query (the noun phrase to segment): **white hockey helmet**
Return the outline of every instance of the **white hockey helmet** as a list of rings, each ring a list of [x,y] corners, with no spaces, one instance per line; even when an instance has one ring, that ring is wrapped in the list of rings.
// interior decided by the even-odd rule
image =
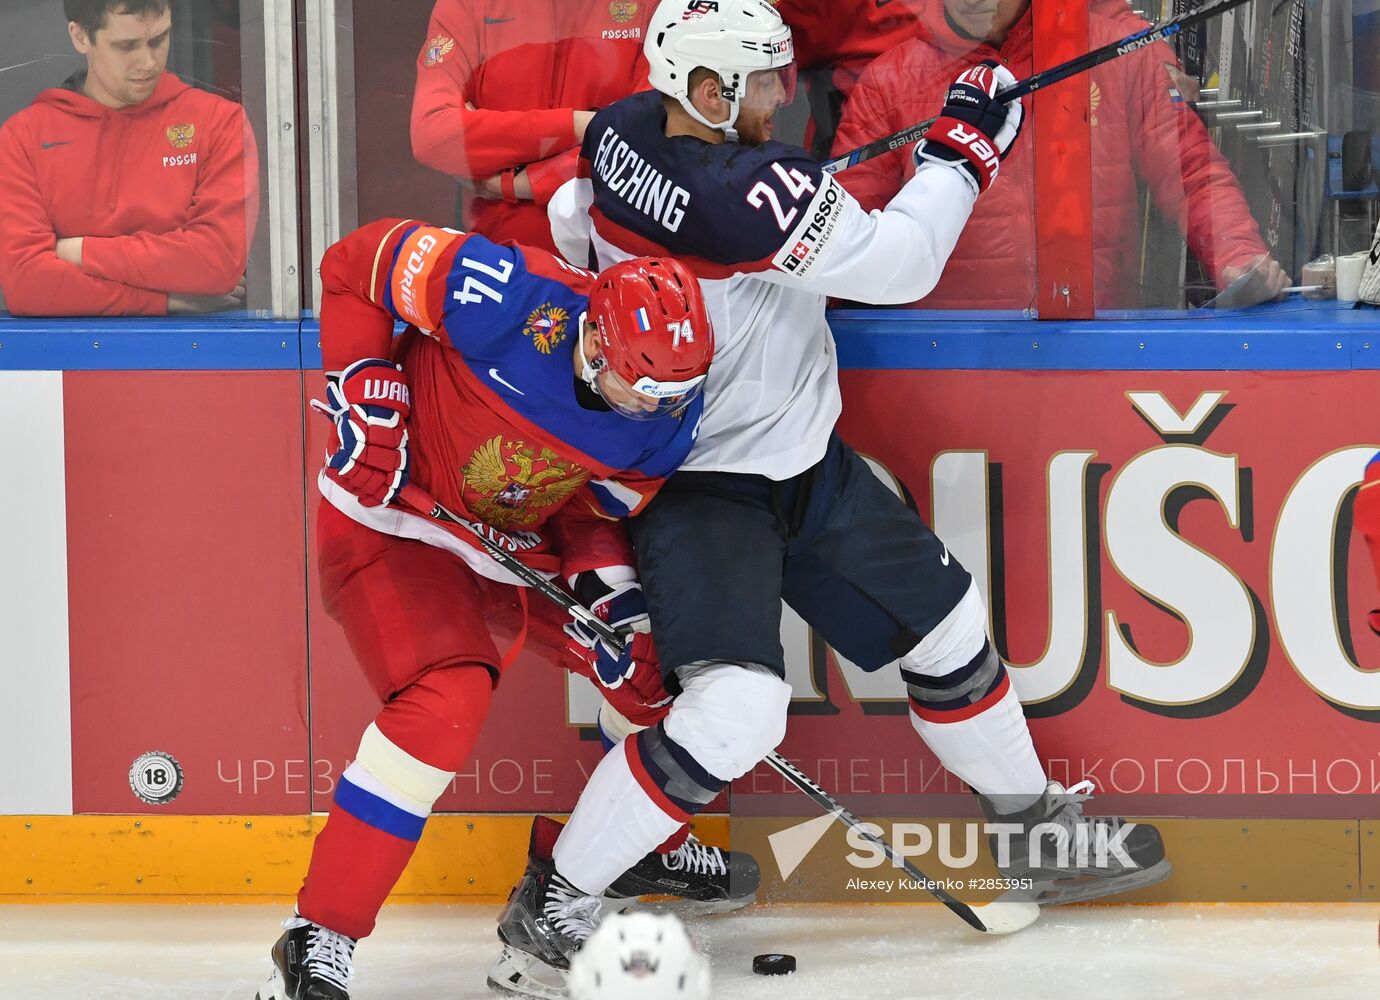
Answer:
[[[643,49],[650,67],[649,81],[656,90],[679,101],[691,117],[709,127],[719,129],[735,139],[733,130],[749,75],[757,71],[793,69],[794,53],[791,32],[769,0],[662,0],[652,17]],[[709,122],[693,105],[689,97],[690,73],[700,66],[717,73],[725,100],[730,106],[729,116],[725,122]],[[793,76],[787,86],[788,93],[793,89]]]
[[[573,958],[567,981],[571,1000],[710,1000],[710,974],[707,960],[696,949],[679,919],[672,915],[633,912],[607,916]]]

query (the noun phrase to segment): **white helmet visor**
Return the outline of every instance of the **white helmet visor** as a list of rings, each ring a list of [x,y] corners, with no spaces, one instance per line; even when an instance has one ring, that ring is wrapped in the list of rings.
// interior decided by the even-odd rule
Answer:
[[[789,106],[795,99],[797,80],[796,64],[792,62],[782,67],[755,71],[748,75],[747,82],[739,98],[740,108],[763,111],[769,113],[775,111],[777,107]]]

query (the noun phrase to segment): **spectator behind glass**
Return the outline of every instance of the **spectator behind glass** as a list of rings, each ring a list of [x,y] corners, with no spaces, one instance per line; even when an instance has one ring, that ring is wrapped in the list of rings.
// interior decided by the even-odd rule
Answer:
[[[1162,43],[1103,64],[1077,79],[1092,92],[1093,183],[1092,187],[1095,300],[1100,309],[1139,306],[1137,239],[1139,233],[1137,175],[1148,187],[1158,208],[1172,219],[1219,287],[1225,287],[1260,261],[1240,301],[1257,302],[1279,297],[1290,279],[1268,253],[1233,173],[1192,108],[1172,95],[1166,64],[1178,67],[1171,49]],[[863,75],[845,108],[834,146],[838,154],[927,119],[941,108],[945,85],[963,65],[998,57],[1021,79],[1032,73],[1030,0],[925,0],[921,13],[923,37],[907,42],[875,60]],[[936,289],[916,306],[946,309],[1009,309],[1030,307],[1035,300],[1034,108],[1027,108],[1028,122],[988,192],[979,200]],[[868,209],[881,208],[914,172],[912,158],[893,152],[839,173],[840,182]],[[1123,37],[1135,26],[1098,10],[1090,11],[1089,42],[1093,49]]]
[[[921,33],[915,10],[919,0],[778,0],[773,4],[792,31],[796,60],[808,88],[811,118],[803,144],[818,159],[828,153],[840,120],[841,111],[858,79],[874,58]]]
[[[648,86],[642,47],[646,25],[656,5],[654,0],[493,0],[437,0],[418,61],[411,125],[412,151],[419,162],[462,181],[461,227],[498,239],[513,240],[555,252],[545,207],[558,187],[574,176],[578,147],[594,110]]]
[[[259,211],[257,153],[247,119],[240,105],[188,86],[166,70],[172,15],[169,0],[64,0],[70,38],[88,65],[57,88],[43,91],[32,104],[0,126],[0,287],[9,310],[16,315],[154,315],[210,312],[243,307],[247,250]]]

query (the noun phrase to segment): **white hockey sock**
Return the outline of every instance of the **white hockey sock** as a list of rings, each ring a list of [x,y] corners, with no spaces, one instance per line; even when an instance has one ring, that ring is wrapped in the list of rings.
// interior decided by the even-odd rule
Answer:
[[[1010,804],[1009,812],[1028,807],[1044,793],[1047,781],[1043,767],[1035,753],[1025,718],[1014,688],[1008,682],[1004,695],[977,715],[951,722],[934,722],[920,718],[913,709],[910,713],[912,724],[946,769],[984,796],[1003,795],[1003,805]]]
[[[624,747],[620,745],[605,755],[590,778],[571,817],[557,841],[553,854],[558,873],[583,892],[600,896],[621,875],[681,828],[682,820],[670,816],[652,800],[636,780],[629,765]]]

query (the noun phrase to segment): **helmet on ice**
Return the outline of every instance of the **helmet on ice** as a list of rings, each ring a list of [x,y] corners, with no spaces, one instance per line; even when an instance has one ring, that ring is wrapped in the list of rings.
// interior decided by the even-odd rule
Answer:
[[[571,1000],[710,1000],[710,974],[707,960],[696,949],[680,921],[674,915],[635,912],[609,915],[572,959],[567,983]]]

